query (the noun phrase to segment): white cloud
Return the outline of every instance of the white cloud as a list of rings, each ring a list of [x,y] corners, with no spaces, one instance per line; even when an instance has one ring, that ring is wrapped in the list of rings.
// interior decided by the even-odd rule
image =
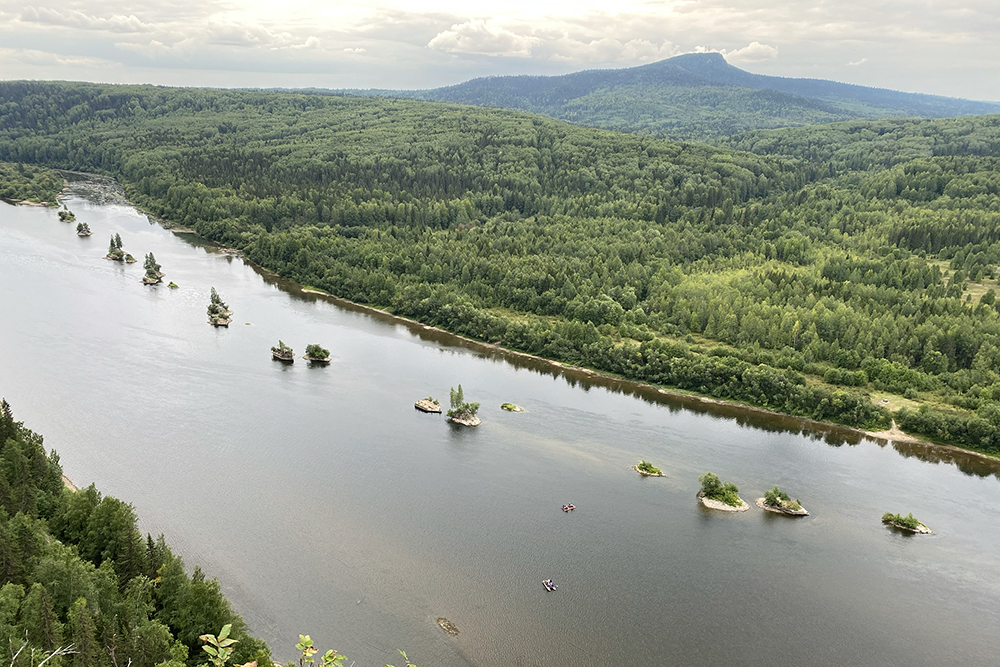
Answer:
[[[846,66],[852,67],[857,66],[859,66],[867,62],[869,60],[866,58],[861,58],[861,59],[854,61],[853,61],[846,63]]]
[[[565,37],[553,42],[550,46],[552,52],[551,59],[558,62],[589,64],[640,64],[668,58],[680,54],[680,49],[667,40],[659,44],[643,39],[633,39],[625,41],[608,37],[586,41]]]
[[[779,53],[777,48],[757,41],[753,41],[747,46],[739,49],[729,50],[724,49],[720,51],[730,64],[749,63],[757,63],[775,59]]]
[[[515,57],[529,57],[533,47],[541,42],[540,38],[518,34],[494,22],[480,19],[473,19],[463,23],[452,25],[450,29],[441,32],[429,41],[427,46],[433,49],[455,53],[459,53]]]
[[[361,46],[356,48],[344,48],[343,51],[344,53],[359,54],[365,53],[367,50]]]
[[[19,18],[21,22],[70,27],[81,29],[128,33],[148,32],[153,28],[139,19],[134,15],[127,15],[118,14],[107,17],[93,16],[77,10],[67,10],[61,11],[43,7],[37,8],[29,6],[21,13]]]

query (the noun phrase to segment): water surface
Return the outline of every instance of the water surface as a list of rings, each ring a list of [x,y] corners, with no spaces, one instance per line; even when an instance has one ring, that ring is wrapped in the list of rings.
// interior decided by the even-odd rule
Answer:
[[[639,665],[996,665],[1000,646],[1000,484],[995,465],[967,455],[924,447],[896,447],[838,433],[808,431],[800,421],[681,401],[624,382],[598,379],[472,345],[453,337],[310,295],[186,234],[169,233],[129,207],[92,203],[77,193],[68,206],[96,232],[83,240],[51,210],[0,206],[0,390],[23,420],[59,452],[68,477],[134,503],[144,531],[164,535],[185,560],[217,576],[235,606],[282,659],[292,658],[297,634],[306,633],[363,665],[383,665],[402,647],[421,667],[608,664]],[[750,502],[776,483],[800,499],[813,516],[790,520],[756,510],[734,515],[706,511],[695,502],[698,476],[709,469],[736,483]],[[431,394],[443,401],[458,382],[481,407],[482,427],[467,430],[412,409],[413,400]],[[104,261],[107,239],[116,232],[135,258],[152,251],[177,290],[141,285],[142,268]],[[280,338],[302,354],[307,343],[320,343],[334,355],[329,367],[274,363],[268,350]],[[914,538],[887,530],[878,522],[883,511],[914,512],[936,535]],[[209,327],[204,311],[213,285],[236,313],[228,330]],[[643,479],[628,468],[642,457],[665,469],[665,479]],[[461,634],[450,638],[434,624],[438,616],[453,620]],[[546,595],[540,581],[550,576],[561,588]],[[502,412],[504,400],[525,406],[525,413]],[[564,501],[577,504],[575,513],[559,511]]]

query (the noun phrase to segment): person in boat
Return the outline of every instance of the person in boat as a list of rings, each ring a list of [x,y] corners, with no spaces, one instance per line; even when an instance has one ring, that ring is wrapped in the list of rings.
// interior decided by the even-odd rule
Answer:
[[[564,512],[569,510],[569,506],[565,504],[563,504],[562,507],[562,509]]]

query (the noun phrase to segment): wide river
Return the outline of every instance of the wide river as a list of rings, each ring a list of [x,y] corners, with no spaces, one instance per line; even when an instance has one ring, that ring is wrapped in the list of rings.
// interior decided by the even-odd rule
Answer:
[[[70,479],[134,503],[144,531],[164,534],[177,553],[219,579],[234,606],[282,660],[292,658],[298,633],[310,633],[320,646],[345,652],[358,667],[397,663],[400,647],[421,667],[540,665],[928,665],[997,666],[1000,652],[1000,467],[974,457],[931,448],[894,446],[832,432],[818,433],[800,422],[671,399],[649,389],[569,372],[308,294],[187,234],[166,231],[130,207],[95,203],[78,192],[66,203],[96,233],[82,239],[51,210],[0,204],[0,390],[16,414],[58,451]],[[737,484],[749,502],[777,483],[813,513],[803,520],[777,516],[756,509],[734,515],[704,509],[695,501],[699,475],[710,470]],[[471,430],[414,410],[413,401],[430,394],[447,403],[449,388],[460,384],[481,407],[482,426]],[[274,362],[268,349],[280,339],[301,353],[309,342],[330,348],[334,360],[326,367]],[[913,513],[936,532],[930,536],[905,536],[879,524],[884,511]],[[228,330],[209,327],[204,311],[213,285],[236,313]],[[151,250],[177,289],[141,285],[141,257]],[[140,263],[127,267],[101,259],[114,232]],[[665,469],[664,479],[641,478],[629,468],[642,457]],[[442,616],[461,632],[449,637],[435,623]],[[523,414],[502,412],[504,400],[525,406]],[[546,576],[560,585],[554,594],[542,590]]]

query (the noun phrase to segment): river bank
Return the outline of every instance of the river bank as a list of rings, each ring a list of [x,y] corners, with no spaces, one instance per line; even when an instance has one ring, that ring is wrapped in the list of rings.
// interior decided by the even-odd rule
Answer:
[[[619,383],[642,390],[655,392],[667,399],[711,408],[716,406],[745,414],[793,420],[804,430],[822,433],[838,433],[864,437],[887,443],[904,443],[962,453],[993,463],[1000,461],[1000,457],[975,450],[937,442],[905,433],[893,421],[890,430],[875,431],[807,418],[757,406],[737,400],[721,399],[671,387],[665,387],[628,379],[609,372],[566,363],[476,339],[388,311],[384,309],[343,298],[313,287],[299,284],[247,259],[242,252],[201,236],[191,228],[160,218],[129,201],[123,188],[112,179],[99,175],[89,175],[82,172],[65,172],[77,177],[77,181],[96,186],[101,195],[99,202],[131,206],[168,231],[193,235],[223,254],[236,255],[263,274],[268,274],[292,286],[300,292],[329,300],[333,303],[388,318],[413,328],[441,334],[463,342],[468,347],[501,355],[509,359],[520,359],[546,365],[568,376],[577,374],[592,380]],[[86,180],[88,175],[94,177],[95,181]]]
[[[235,608],[285,661],[301,631],[363,665],[385,664],[398,645],[417,663],[444,667],[499,667],[506,662],[566,667],[588,660],[612,664],[723,664],[737,660],[763,664],[778,651],[791,661],[829,667],[868,660],[888,665],[945,663],[958,653],[968,667],[987,667],[994,660],[1000,553],[991,508],[1000,504],[1000,482],[984,463],[970,469],[968,456],[929,457],[833,431],[802,431],[800,421],[674,399],[654,390],[514,356],[306,293],[189,235],[169,233],[126,206],[96,206],[74,195],[67,203],[102,236],[117,233],[167,266],[180,291],[142,288],[134,274],[102,261],[48,211],[0,207],[0,283],[19,286],[3,292],[0,340],[8,350],[2,392],[69,465],[66,475],[134,504],[144,534],[163,535],[186,564],[216,577]],[[808,505],[821,522],[774,521],[772,514],[712,512],[691,501],[695,476],[707,469],[739,482],[750,501],[772,485],[808,490]],[[482,427],[448,427],[410,407],[415,400],[459,383],[487,407]],[[336,372],[274,363],[265,351],[290,336],[292,342],[322,341],[337,353]],[[872,520],[887,508],[904,508],[941,531],[941,539],[906,540]],[[254,326],[204,327],[204,301],[212,285]],[[801,621],[797,632],[751,620],[761,608],[784,608]],[[628,467],[643,458],[664,468],[666,479],[644,480]],[[502,401],[522,402],[528,410],[516,415],[499,410]],[[456,637],[441,631],[437,618],[448,618],[462,631]],[[537,586],[544,577],[561,584],[554,596]],[[899,583],[899,558],[907,559],[909,586]],[[570,500],[578,508],[570,514],[558,508]]]

